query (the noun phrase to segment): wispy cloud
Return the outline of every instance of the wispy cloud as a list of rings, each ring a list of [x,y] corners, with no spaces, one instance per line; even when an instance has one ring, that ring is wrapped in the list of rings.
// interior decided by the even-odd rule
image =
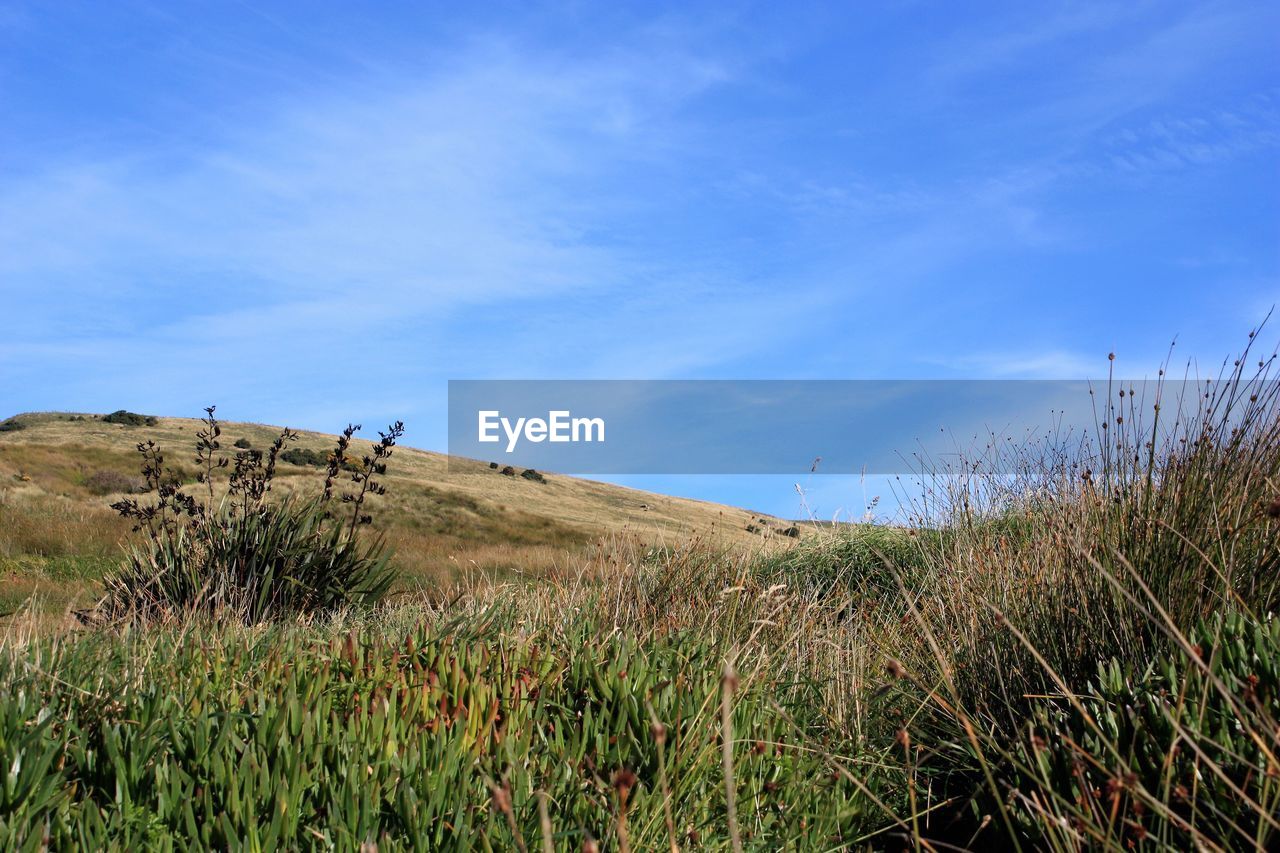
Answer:
[[[1125,128],[1106,137],[1103,149],[1114,168],[1128,172],[1171,171],[1221,163],[1260,152],[1280,148],[1280,114],[1274,93],[1259,93],[1245,101],[1228,109],[1217,109],[1195,113],[1166,115],[1135,127]]]
[[[28,319],[11,338],[32,345],[53,340],[117,339],[133,348],[144,342],[231,343],[320,329],[363,336],[388,322],[432,324],[466,307],[519,304],[564,295],[682,287],[658,259],[633,256],[624,242],[598,232],[626,202],[598,189],[629,168],[650,168],[683,140],[673,113],[687,100],[726,80],[727,70],[709,60],[680,53],[612,56],[606,62],[559,65],[490,43],[456,58],[446,71],[428,79],[364,80],[299,101],[261,103],[257,120],[197,147],[136,151],[127,156],[59,163],[0,185],[0,277],[39,284],[14,291],[17,310]]]
[[[892,375],[935,368],[981,376],[1078,376],[1093,373],[1111,335],[1064,285],[1063,265],[1091,263],[1090,275],[1069,283],[1095,299],[1124,295],[1130,223],[1158,231],[1167,211],[1138,193],[1119,197],[1131,176],[1184,177],[1208,165],[1230,168],[1278,145],[1274,89],[1233,68],[1233,50],[1259,56],[1257,15],[1232,3],[1184,9],[1074,4],[1056,16],[961,15],[935,28],[899,32],[905,53],[925,61],[870,75],[856,61],[880,30],[852,19],[834,34],[781,34],[775,43],[748,14],[646,20],[606,39],[514,32],[459,24],[451,40],[408,39],[387,56],[360,39],[322,39],[300,17],[270,13],[265,30],[300,56],[182,38],[163,57],[208,78],[251,70],[274,85],[223,110],[209,92],[182,105],[183,86],[168,91],[170,127],[42,149],[39,134],[0,182],[0,275],[15,322],[0,345],[0,377],[16,406],[114,404],[127,394],[152,394],[163,411],[215,393],[253,402],[265,419],[277,411],[318,411],[326,382],[354,389],[380,412],[379,399],[435,411],[446,376]],[[1234,256],[1231,302],[1252,305],[1271,280],[1252,246],[1171,239],[1178,259]],[[1151,322],[1199,322],[1201,312],[1167,307],[1196,298],[1182,285],[1175,295],[1156,300]],[[262,341],[281,346],[262,383],[244,379],[263,367]],[[1181,327],[1139,328],[1131,333],[1163,340]],[[163,7],[147,8],[169,28],[184,24]],[[771,46],[752,54],[745,33]],[[1213,74],[1231,78],[1204,96]],[[261,16],[237,16],[235,26],[259,24]]]
[[[404,83],[387,91],[374,81],[299,104],[265,105],[258,122],[195,150],[149,151],[107,161],[64,164],[6,186],[0,196],[4,228],[0,272],[74,277],[83,290],[95,285],[81,278],[88,272],[114,283],[174,265],[218,275],[223,284],[280,287],[309,296],[338,293],[374,282],[386,293],[430,307],[567,288],[596,281],[605,263],[587,233],[598,197],[585,201],[573,193],[620,156],[655,156],[676,131],[661,112],[716,80],[708,69],[636,60],[611,64],[606,75],[583,69],[560,71],[523,63],[517,57],[488,53],[465,59],[443,79]],[[166,288],[163,279],[147,282],[148,293]]]

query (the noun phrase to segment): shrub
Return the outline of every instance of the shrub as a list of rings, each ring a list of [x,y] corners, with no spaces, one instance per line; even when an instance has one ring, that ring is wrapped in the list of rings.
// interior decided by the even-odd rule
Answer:
[[[303,448],[292,448],[282,452],[279,457],[280,461],[304,467],[326,467],[330,465],[333,457],[332,452]],[[358,472],[361,464],[356,460],[344,459],[339,465],[339,469],[350,472]]]
[[[523,478],[531,481],[545,484],[547,479],[539,472],[533,469],[526,469],[519,475]]]
[[[93,494],[97,495],[120,494],[130,494],[145,491],[146,483],[139,477],[112,470],[100,470],[92,473],[84,481],[85,488]]]
[[[195,532],[183,526],[175,534],[131,551],[122,569],[108,577],[104,616],[155,619],[200,612],[233,617],[249,623],[293,615],[333,612],[344,607],[373,604],[384,594],[392,579],[383,542],[379,537],[366,545],[341,523],[336,523],[323,502],[286,500],[263,506],[245,515],[217,512]]]
[[[107,415],[103,416],[101,420],[106,423],[119,424],[127,426],[155,426],[159,421],[153,416],[147,416],[123,410],[118,410]]]
[[[25,424],[15,418],[11,418],[0,423],[0,432],[8,432],[21,430],[26,428]]]
[[[296,434],[286,428],[266,452],[241,450],[232,461],[220,453],[220,428],[211,406],[197,437],[198,481],[207,485],[207,498],[199,499],[166,480],[163,454],[152,441],[139,444],[146,484],[157,494],[154,502],[144,506],[129,498],[111,505],[147,537],[129,551],[123,565],[106,579],[106,594],[93,615],[107,621],[168,619],[199,613],[251,623],[288,616],[331,612],[343,607],[376,602],[392,582],[387,553],[380,536],[365,542],[358,529],[373,520],[364,510],[367,497],[387,492],[380,479],[404,426],[398,422],[383,433],[357,474],[352,475],[353,490],[341,496],[341,514],[332,505],[335,481],[347,457],[350,440],[359,426],[348,426],[328,460],[323,492],[318,498],[268,502],[277,460],[286,444],[296,440]],[[215,501],[214,472],[231,467],[227,495]]]
[[[241,449],[250,449],[252,445],[247,438],[241,437],[234,442],[234,447]]]
[[[300,448],[292,448],[282,452],[279,457],[281,461],[298,466],[323,467],[328,465],[329,457],[328,453],[312,449]]]

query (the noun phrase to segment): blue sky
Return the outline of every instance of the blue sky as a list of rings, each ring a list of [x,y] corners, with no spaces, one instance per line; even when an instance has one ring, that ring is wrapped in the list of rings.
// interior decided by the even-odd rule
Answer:
[[[0,343],[0,414],[45,409],[195,414],[211,401],[228,417],[327,430],[404,418],[412,445],[443,449],[448,378],[1075,378],[1103,373],[1109,350],[1132,375],[1149,374],[1177,335],[1179,357],[1216,365],[1280,296],[1280,70],[1274,58],[1280,11],[1275,3],[733,4],[488,4],[190,3],[0,3],[0,287],[8,313]],[[798,503],[789,481],[663,478],[635,483],[794,515]],[[818,514],[861,501],[856,485],[826,481]]]

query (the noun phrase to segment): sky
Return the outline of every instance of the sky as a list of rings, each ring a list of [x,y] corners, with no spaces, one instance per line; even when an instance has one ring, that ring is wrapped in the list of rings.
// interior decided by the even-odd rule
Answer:
[[[130,411],[194,416],[212,402],[224,417],[335,432],[352,420],[370,427],[404,419],[409,445],[444,450],[448,379],[592,378],[689,379],[1079,378],[1104,374],[1112,351],[1121,372],[1149,376],[1177,339],[1175,358],[1213,367],[1236,350],[1280,296],[1280,67],[1275,58],[1280,6],[1262,2],[1173,3],[537,4],[122,2],[0,3],[0,291],[6,311],[0,343],[0,416],[26,411]],[[628,478],[621,482],[789,515],[859,510],[865,483],[822,477],[801,505],[792,478]]]

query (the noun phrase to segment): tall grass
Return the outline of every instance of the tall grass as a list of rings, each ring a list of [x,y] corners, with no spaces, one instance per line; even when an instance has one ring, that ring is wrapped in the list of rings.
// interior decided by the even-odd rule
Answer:
[[[824,646],[815,632],[782,616],[825,621],[823,605],[746,579],[743,564],[690,550],[652,561],[621,543],[608,557],[542,585],[468,585],[441,591],[442,605],[426,603],[309,626],[190,623],[11,644],[0,653],[0,679],[9,688],[0,725],[5,760],[21,769],[0,801],[0,843],[16,848],[50,839],[53,846],[142,845],[283,847],[513,849],[539,843],[549,823],[553,847],[616,849],[707,849],[722,846],[731,800],[744,847],[809,849],[846,845],[877,822],[890,791],[875,757],[845,755],[822,733],[834,731],[804,661],[842,653]],[[696,582],[714,589],[719,608],[691,599],[670,607],[662,590]],[[740,665],[728,695],[722,661],[735,650]],[[732,793],[726,792],[725,761],[732,767]]]
[[[1280,390],[1271,376],[1275,355],[1254,361],[1248,350],[1211,383],[1161,382],[1145,400],[1117,381],[1105,390],[1094,440],[998,451],[935,474],[929,516],[920,515],[914,535],[923,545],[929,582],[901,586],[912,627],[919,635],[901,692],[922,704],[915,723],[920,765],[936,794],[957,799],[948,840],[1000,837],[1040,847],[1127,846],[1151,839],[1173,848],[1266,846],[1280,838],[1275,662],[1280,652],[1273,614],[1280,599]]]
[[[927,849],[1276,849],[1280,831],[1280,621],[1276,620],[1280,479],[1280,404],[1268,359],[1247,355],[1175,407],[1176,381],[1145,398],[1116,383],[1099,390],[1097,439],[992,449],[954,469],[937,469],[910,525],[829,530],[785,553],[751,559],[696,543],[656,550],[624,538],[605,543],[585,560],[552,562],[538,581],[467,572],[392,608],[252,626],[198,619],[61,636],[14,634],[0,650],[0,766],[12,768],[0,798],[0,845],[22,848],[104,845],[484,849],[836,849],[862,846]]]
[[[28,556],[43,560],[60,557],[113,558],[119,555],[119,542],[130,528],[105,507],[95,508],[55,496],[26,497],[0,489],[0,558],[16,559]]]

